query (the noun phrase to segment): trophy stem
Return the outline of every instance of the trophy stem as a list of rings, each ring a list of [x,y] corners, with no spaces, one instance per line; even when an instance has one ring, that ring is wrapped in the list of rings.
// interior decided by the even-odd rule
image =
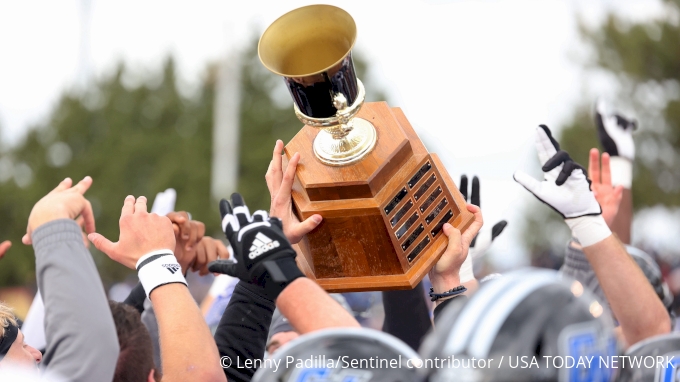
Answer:
[[[313,143],[313,149],[316,156],[322,163],[331,166],[343,166],[355,163],[359,161],[365,156],[372,151],[377,141],[377,134],[374,126],[368,121],[361,118],[353,118],[352,123],[353,127],[341,138],[335,138],[330,129],[322,129],[316,137]]]

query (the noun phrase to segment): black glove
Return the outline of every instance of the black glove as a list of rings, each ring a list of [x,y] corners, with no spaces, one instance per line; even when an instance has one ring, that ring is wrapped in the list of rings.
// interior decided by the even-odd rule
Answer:
[[[281,221],[277,218],[270,218],[265,211],[257,211],[251,216],[240,194],[234,193],[231,197],[231,204],[223,198],[220,203],[220,211],[222,219],[222,228],[233,249],[236,262],[232,260],[218,260],[210,263],[208,269],[212,272],[226,274],[240,279],[246,282],[263,287],[269,295],[276,297],[286,286],[299,277],[305,277],[295,262],[296,253],[283,233]]]

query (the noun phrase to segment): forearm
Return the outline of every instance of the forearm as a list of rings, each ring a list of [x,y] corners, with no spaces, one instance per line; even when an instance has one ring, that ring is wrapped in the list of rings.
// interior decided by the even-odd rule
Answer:
[[[232,296],[215,333],[215,340],[221,357],[228,356],[231,360],[231,366],[223,370],[229,381],[250,381],[256,371],[255,367],[237,367],[244,364],[247,359],[255,360],[264,358],[266,342],[275,305],[271,297],[266,296],[262,288],[240,281],[235,288]]]
[[[45,224],[37,228],[32,235],[36,258],[36,269],[38,284],[45,306],[45,327],[47,346],[43,362],[48,372],[68,377],[72,381],[112,380],[119,352],[118,338],[105,293],[92,257],[84,245],[80,228],[73,220],[59,219]]]
[[[667,312],[646,278],[635,262],[628,254],[622,244],[613,234],[596,244],[582,248],[592,266],[614,314],[619,322],[628,345],[632,345],[646,338],[659,334],[668,333],[670,329],[670,320]]]
[[[293,327],[301,334],[307,333],[322,329],[336,327],[360,327],[359,323],[343,308],[315,283],[306,277],[301,277],[296,279],[282,291],[277,300],[276,304],[283,316],[287,318]]]
[[[386,291],[382,292],[385,318],[382,330],[402,340],[414,349],[418,349],[423,339],[432,326],[421,282],[413,290],[395,291]]]
[[[226,379],[221,369],[217,348],[209,330],[197,306],[185,285],[174,283],[160,286],[151,292],[150,297],[156,316],[159,329],[162,361],[164,374],[163,381],[225,381]]]

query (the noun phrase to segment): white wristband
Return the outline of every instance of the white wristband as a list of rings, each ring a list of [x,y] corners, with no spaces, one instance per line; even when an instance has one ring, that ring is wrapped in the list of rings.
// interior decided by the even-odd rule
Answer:
[[[610,229],[601,215],[597,215],[595,216],[584,216],[576,218],[565,219],[566,224],[571,228],[572,234],[580,243],[584,247],[590,246],[599,242],[610,236],[612,233]]]
[[[462,284],[474,279],[473,264],[473,257],[471,253],[468,253],[467,257],[461,266],[459,272],[460,283]]]
[[[141,257],[136,264],[139,279],[148,297],[154,289],[165,284],[176,283],[180,283],[187,285],[186,281],[182,273],[181,267],[172,251],[166,249],[151,252]]]
[[[611,175],[612,185],[616,186],[621,185],[627,189],[631,189],[633,173],[632,162],[628,159],[618,156],[611,156],[610,161]]]

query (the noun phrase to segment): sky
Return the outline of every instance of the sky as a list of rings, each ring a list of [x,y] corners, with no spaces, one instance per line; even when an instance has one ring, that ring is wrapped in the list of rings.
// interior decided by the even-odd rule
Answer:
[[[529,0],[498,1],[466,0],[352,1],[327,1],[348,11],[355,19],[359,31],[356,48],[370,63],[374,79],[388,95],[391,106],[401,107],[420,136],[442,159],[456,182],[461,173],[480,176],[485,220],[491,225],[502,218],[510,221],[507,230],[494,245],[492,259],[500,268],[524,262],[519,235],[524,207],[537,202],[512,180],[512,173],[521,168],[539,175],[532,144],[535,126],[542,123],[559,130],[577,104],[589,104],[597,96],[613,95],[617,88],[609,77],[583,69],[589,53],[577,35],[578,20],[594,26],[610,9],[635,20],[653,17],[661,12],[659,0],[577,0],[573,1]],[[205,0],[179,1],[141,0],[24,0],[20,1],[0,0],[0,134],[9,142],[18,142],[30,125],[44,121],[61,91],[80,88],[90,80],[109,74],[122,59],[138,74],[156,69],[169,54],[176,58],[183,86],[188,93],[197,84],[209,62],[217,61],[240,49],[279,16],[288,11],[314,2],[276,0],[249,1]]]

